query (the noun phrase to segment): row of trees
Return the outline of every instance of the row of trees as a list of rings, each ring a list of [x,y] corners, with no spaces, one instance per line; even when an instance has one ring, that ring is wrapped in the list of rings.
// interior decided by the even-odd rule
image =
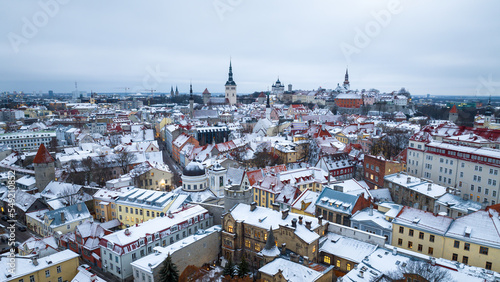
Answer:
[[[114,178],[112,172],[116,167],[120,168],[122,174],[128,173],[130,165],[135,161],[135,155],[132,153],[124,151],[109,155],[103,154],[93,158],[89,157],[80,161],[71,161],[68,170],[68,182],[84,185],[94,182],[103,187],[107,181]],[[110,158],[114,158],[112,163]]]

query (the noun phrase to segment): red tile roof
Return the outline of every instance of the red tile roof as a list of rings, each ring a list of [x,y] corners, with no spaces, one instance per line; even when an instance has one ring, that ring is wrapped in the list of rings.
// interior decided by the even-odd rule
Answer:
[[[35,157],[33,161],[33,163],[41,164],[44,163],[51,163],[55,161],[46,148],[43,143],[42,143],[39,148]]]

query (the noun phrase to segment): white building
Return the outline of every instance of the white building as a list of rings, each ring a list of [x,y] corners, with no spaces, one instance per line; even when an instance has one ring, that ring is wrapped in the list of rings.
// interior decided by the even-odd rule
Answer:
[[[213,225],[213,217],[210,217],[209,212],[201,206],[197,205],[185,208],[177,212],[171,213],[162,217],[158,217],[117,232],[104,236],[101,240],[100,245],[103,270],[115,276],[119,279],[124,279],[132,276],[132,262],[153,253],[153,248],[160,246],[164,247],[196,233],[200,229],[207,229]]]
[[[431,141],[427,138],[418,137],[410,139],[407,158],[407,172],[415,176],[426,178],[441,185],[456,188],[460,191],[464,199],[468,199],[492,205],[499,202],[500,184],[499,172],[500,168],[500,150],[489,148],[479,148],[457,145],[443,142]]]
[[[1,134],[0,137],[0,144],[4,144],[16,151],[27,150],[37,150],[42,142],[48,148],[51,140],[56,138],[56,134],[55,131],[40,131],[38,132],[20,132]]]

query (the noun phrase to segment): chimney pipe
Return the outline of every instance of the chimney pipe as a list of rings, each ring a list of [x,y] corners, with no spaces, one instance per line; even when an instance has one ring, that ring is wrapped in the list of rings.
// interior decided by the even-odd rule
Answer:
[[[318,218],[318,224],[321,225],[322,225],[323,215],[319,215]]]
[[[394,247],[392,253],[393,255],[397,255],[397,247]]]
[[[312,222],[310,221],[305,221],[305,224],[306,228],[310,230],[311,228]]]
[[[407,184],[411,183],[411,177],[408,176],[407,179]]]
[[[289,209],[288,208],[282,211],[282,220],[285,220],[287,217],[289,213]]]
[[[299,216],[299,222],[298,222],[301,226],[303,221],[303,216]]]
[[[292,227],[295,228],[297,227],[297,220],[298,219],[294,218],[292,220]]]
[[[429,183],[427,189],[427,191],[431,191],[432,189],[432,185],[433,184]]]
[[[281,255],[285,255],[286,253],[286,243],[282,243],[281,248]]]
[[[304,256],[303,259],[303,264],[306,266],[308,266],[309,262],[309,258],[306,256]]]
[[[256,202],[252,202],[250,205],[250,211],[254,211],[256,209],[257,203]]]
[[[277,203],[272,203],[272,209],[275,211],[279,211],[280,209],[280,205]]]

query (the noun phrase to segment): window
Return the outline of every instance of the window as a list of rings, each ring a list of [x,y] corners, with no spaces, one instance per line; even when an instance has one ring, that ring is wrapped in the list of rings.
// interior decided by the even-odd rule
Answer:
[[[30,275],[29,280],[30,278],[30,282],[35,282],[35,278],[34,275]]]
[[[255,247],[254,247],[256,251],[260,251],[261,249],[259,244],[255,244]]]
[[[410,241],[408,241],[408,248],[411,249],[412,249],[413,245],[414,244]]]
[[[46,270],[45,273],[46,277],[50,277],[50,270]]]
[[[428,253],[429,255],[433,255],[433,248],[431,247],[428,248]]]
[[[464,250],[465,250],[469,251],[470,249],[470,243],[464,243]]]
[[[458,261],[458,254],[454,253],[452,255],[452,261]]]
[[[492,263],[490,262],[486,262],[485,268],[488,270],[491,270],[492,266]]]
[[[58,282],[63,282],[63,281],[62,277],[58,277]]]
[[[132,261],[135,261],[137,258],[136,253],[132,253]]]
[[[434,242],[435,238],[435,236],[434,235],[430,235],[429,237],[429,241],[432,242]]]
[[[347,271],[350,271],[351,269],[351,264],[349,263],[347,263],[346,268]]]
[[[404,227],[399,227],[399,233],[402,233],[400,234],[404,233]]]
[[[413,229],[409,229],[409,236],[413,237],[414,234],[414,230]]]
[[[480,247],[479,253],[481,254],[488,255],[488,248],[486,247]]]
[[[463,256],[462,263],[467,265],[468,263],[468,257],[467,256]]]
[[[331,258],[328,256],[324,256],[324,260],[323,258],[324,263],[330,264],[331,262]]]
[[[57,273],[61,273],[61,266],[57,266]]]
[[[425,233],[421,232],[419,234],[419,239],[424,239],[424,234]]]
[[[460,242],[457,240],[455,240],[454,243],[454,248],[459,248],[460,246]]]
[[[233,233],[233,226],[232,225],[228,225],[228,227],[227,231],[231,233]]]
[[[418,251],[421,252],[422,252],[423,246],[420,244],[418,244]]]
[[[403,241],[402,240],[400,237],[398,240],[398,245],[401,246]]]
[[[337,260],[336,263],[336,267],[339,268],[340,268],[341,262],[340,264],[340,260]]]

